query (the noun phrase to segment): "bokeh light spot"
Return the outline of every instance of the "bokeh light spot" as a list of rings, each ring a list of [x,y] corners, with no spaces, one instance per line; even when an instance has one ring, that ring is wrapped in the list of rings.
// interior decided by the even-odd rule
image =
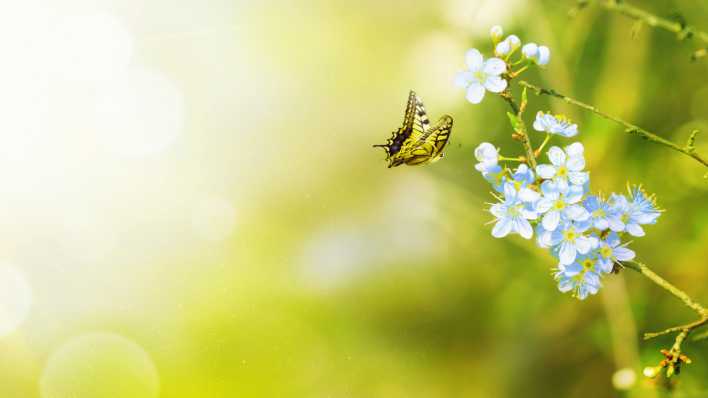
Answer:
[[[155,367],[149,355],[139,345],[124,337],[111,333],[96,332],[85,334],[70,340],[51,355],[45,367],[40,382],[41,398],[153,398],[159,395],[159,378]]]
[[[13,266],[12,265],[0,265],[0,337],[7,335],[13,332],[22,324],[29,314],[32,300],[32,295],[31,288],[24,276],[18,269]]]
[[[122,79],[118,79],[102,89],[95,103],[95,128],[108,151],[125,157],[143,157],[164,151],[176,140],[183,127],[183,97],[180,90],[164,75],[156,71],[144,68],[135,68]]]

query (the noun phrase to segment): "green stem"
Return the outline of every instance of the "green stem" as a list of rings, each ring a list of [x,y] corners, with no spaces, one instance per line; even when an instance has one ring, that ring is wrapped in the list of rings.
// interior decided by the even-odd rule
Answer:
[[[686,293],[673,285],[654,272],[647,266],[641,262],[633,261],[626,261],[621,263],[625,267],[640,273],[682,301],[687,306],[697,312],[700,318],[693,322],[683,325],[672,327],[659,332],[649,333],[645,333],[644,338],[649,339],[670,333],[679,332],[686,335],[693,330],[708,324],[708,311],[699,303],[694,300]]]
[[[708,44],[708,33],[696,29],[695,27],[657,16],[646,11],[619,0],[602,0],[596,2],[602,7],[608,10],[616,12],[633,19],[643,22],[652,27],[662,29],[674,33],[682,40],[693,36]],[[586,4],[589,0],[580,0],[579,4]]]
[[[526,153],[526,157],[530,167],[535,170],[537,164],[533,149],[528,135],[526,126],[523,121],[522,114],[523,110],[516,102],[508,89],[501,93],[500,92],[501,97],[508,103],[514,113],[518,118],[519,124],[517,129],[515,132],[518,136],[523,146]]]
[[[593,106],[574,99],[563,94],[559,93],[552,89],[543,88],[521,80],[518,85],[534,90],[537,95],[547,95],[561,99],[566,102],[587,110],[608,120],[613,121],[624,126],[627,133],[640,135],[645,139],[670,148],[691,157],[708,168],[708,161],[696,152],[692,145],[687,145],[683,147],[673,142],[663,138],[642,128],[628,122],[618,117],[604,113],[597,108]],[[696,139],[694,134],[693,139]]]

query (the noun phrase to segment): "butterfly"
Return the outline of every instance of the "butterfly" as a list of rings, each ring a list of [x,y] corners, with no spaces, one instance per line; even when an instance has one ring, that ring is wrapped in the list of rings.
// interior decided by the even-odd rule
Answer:
[[[393,132],[392,137],[388,139],[386,144],[378,144],[372,146],[385,148],[389,168],[398,166],[402,164],[413,165],[432,163],[443,157],[442,151],[448,141],[453,123],[452,117],[448,115],[443,115],[435,126],[431,126],[421,99],[411,89],[408,99],[402,126]]]

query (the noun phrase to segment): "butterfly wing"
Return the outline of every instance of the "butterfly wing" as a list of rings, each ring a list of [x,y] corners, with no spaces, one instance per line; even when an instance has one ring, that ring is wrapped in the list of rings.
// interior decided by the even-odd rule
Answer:
[[[448,115],[444,115],[434,127],[432,127],[423,139],[418,141],[416,146],[402,154],[402,163],[409,165],[415,165],[435,162],[443,157],[443,150],[449,139],[454,120]]]
[[[411,144],[416,142],[424,136],[428,130],[429,122],[424,106],[420,98],[411,89],[408,99],[402,126],[393,133],[392,137],[388,139],[386,144],[373,145],[376,147],[383,147],[387,155],[387,160],[391,160],[389,167],[401,164],[399,161],[400,155],[409,150],[414,146]]]

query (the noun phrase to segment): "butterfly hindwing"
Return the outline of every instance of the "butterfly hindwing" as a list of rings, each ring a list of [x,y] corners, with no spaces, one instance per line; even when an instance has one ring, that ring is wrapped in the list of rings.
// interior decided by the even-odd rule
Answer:
[[[453,119],[449,116],[445,115],[440,120],[437,125],[431,128],[424,140],[421,141],[412,149],[403,154],[403,163],[410,165],[415,165],[435,162],[443,157],[443,150],[448,141],[453,123]]]

